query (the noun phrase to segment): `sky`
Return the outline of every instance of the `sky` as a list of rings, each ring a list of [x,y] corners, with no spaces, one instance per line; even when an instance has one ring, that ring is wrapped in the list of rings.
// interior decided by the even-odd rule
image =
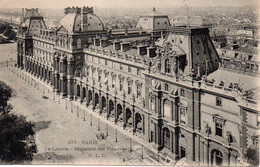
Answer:
[[[198,7],[223,6],[233,6],[256,5],[260,5],[260,0],[0,0],[0,8],[64,8],[70,6],[80,6],[78,7],[87,6],[94,6],[98,8],[150,8],[155,7],[162,8],[179,7],[185,3],[190,6],[194,7]]]

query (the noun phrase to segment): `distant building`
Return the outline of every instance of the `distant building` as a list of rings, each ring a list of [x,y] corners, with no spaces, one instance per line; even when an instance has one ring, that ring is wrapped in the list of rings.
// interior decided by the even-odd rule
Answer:
[[[119,29],[108,30],[104,29],[102,22],[94,13],[93,8],[84,7],[75,9],[67,8],[66,14],[61,21],[61,25],[54,30],[47,29],[42,22],[44,22],[42,17],[30,17],[29,21],[31,26],[21,28],[17,37],[18,43],[17,66],[22,69],[41,79],[53,87],[54,92],[62,97],[71,100],[76,100],[114,123],[125,130],[125,133],[131,133],[150,143],[152,152],[157,153],[167,162],[173,162],[178,159],[186,157],[188,163],[197,163],[207,165],[242,165],[241,159],[245,159],[249,148],[258,149],[260,116],[258,101],[258,86],[254,85],[257,78],[244,75],[238,76],[245,81],[242,86],[238,79],[230,80],[233,75],[239,75],[236,73],[228,72],[218,69],[221,61],[210,37],[208,28],[202,27],[169,27],[168,17],[157,13],[154,8],[151,14],[140,16],[136,29]]]
[[[236,71],[241,73],[245,73],[248,75],[255,75],[259,76],[260,72],[259,65],[260,60],[258,54],[258,50],[256,47],[244,46],[239,46],[241,45],[235,43],[231,44],[220,44],[222,43],[218,44],[217,45],[216,49],[222,61],[222,66],[220,67],[227,68],[225,69]]]

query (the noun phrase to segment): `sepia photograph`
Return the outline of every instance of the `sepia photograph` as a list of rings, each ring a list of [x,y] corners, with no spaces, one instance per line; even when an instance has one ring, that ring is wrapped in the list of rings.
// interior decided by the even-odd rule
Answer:
[[[259,19],[260,1],[255,0],[82,0],[0,0],[0,165],[53,165],[123,166],[259,166],[260,104],[260,96]]]

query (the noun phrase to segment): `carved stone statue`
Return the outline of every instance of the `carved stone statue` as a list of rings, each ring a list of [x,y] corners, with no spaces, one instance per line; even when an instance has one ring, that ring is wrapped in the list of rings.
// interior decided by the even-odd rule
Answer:
[[[145,103],[145,99],[143,98],[142,98],[142,102],[144,109],[146,105]]]

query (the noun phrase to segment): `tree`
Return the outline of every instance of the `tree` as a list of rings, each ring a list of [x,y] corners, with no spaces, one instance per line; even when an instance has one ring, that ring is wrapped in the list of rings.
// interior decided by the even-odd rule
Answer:
[[[4,83],[5,82],[0,81],[0,92],[1,96],[0,97],[0,161],[10,163],[16,163],[20,162],[31,161],[33,157],[33,154],[37,152],[34,136],[35,133],[33,129],[34,127],[34,123],[26,121],[26,117],[22,116],[18,116],[11,112],[13,108],[10,104],[6,104],[10,98],[12,94],[12,88]]]
[[[3,34],[7,37],[11,34],[12,30],[12,27],[8,25],[5,30]]]
[[[1,24],[0,27],[0,33],[3,33],[6,29],[7,25],[5,24]]]
[[[7,39],[10,40],[16,40],[16,33],[13,31],[11,31],[11,32]]]
[[[0,108],[3,108],[7,106],[7,102],[11,97],[13,91],[11,87],[8,85],[7,85],[2,81],[0,81],[0,96],[1,94],[0,99]]]
[[[33,130],[34,125],[30,122],[27,122],[25,117],[23,116],[18,116],[10,112],[12,108],[9,104],[8,107],[3,108],[1,112],[0,113],[0,146],[0,160],[9,163],[15,163],[27,161],[31,161],[33,157],[33,154],[37,152],[37,150],[34,137],[35,132]]]

